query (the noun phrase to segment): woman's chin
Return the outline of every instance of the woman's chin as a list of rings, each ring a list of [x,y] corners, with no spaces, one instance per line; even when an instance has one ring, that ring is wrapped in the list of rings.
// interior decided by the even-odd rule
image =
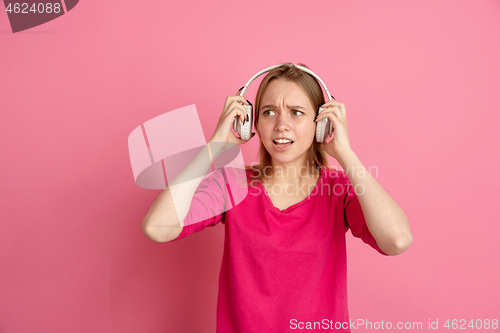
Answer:
[[[288,164],[292,162],[296,161],[300,159],[300,155],[296,154],[288,154],[288,152],[284,152],[284,153],[277,152],[277,153],[270,154],[272,159],[275,163],[276,164]]]

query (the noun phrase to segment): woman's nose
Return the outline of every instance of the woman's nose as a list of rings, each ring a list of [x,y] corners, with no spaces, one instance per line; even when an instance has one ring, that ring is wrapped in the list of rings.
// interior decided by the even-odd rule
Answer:
[[[290,129],[289,128],[290,123],[289,125],[290,120],[288,116],[285,112],[280,112],[276,118],[276,130],[281,131]]]

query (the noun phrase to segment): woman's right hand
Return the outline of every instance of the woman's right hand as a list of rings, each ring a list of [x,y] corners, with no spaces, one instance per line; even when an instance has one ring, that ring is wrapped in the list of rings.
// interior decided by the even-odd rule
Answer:
[[[252,133],[249,140],[243,140],[235,135],[231,129],[236,116],[243,122],[246,118],[247,115],[245,107],[241,104],[249,105],[248,101],[242,96],[237,95],[235,96],[227,96],[224,107],[213,135],[209,142],[216,142],[222,144],[221,149],[224,150],[229,149],[235,145],[233,144],[240,145],[249,141],[256,133]]]

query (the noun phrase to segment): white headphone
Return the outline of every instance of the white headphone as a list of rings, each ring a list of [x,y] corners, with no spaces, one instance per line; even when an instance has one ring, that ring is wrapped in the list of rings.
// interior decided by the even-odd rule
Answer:
[[[245,121],[241,122],[240,118],[236,117],[233,123],[233,128],[235,132],[237,132],[242,140],[249,140],[252,132],[253,114],[253,107],[250,102],[250,105],[244,105],[247,112],[247,116]],[[316,126],[316,141],[319,143],[325,142],[326,134],[331,135],[333,132],[333,126],[331,122],[327,117],[318,122]],[[329,92],[323,81],[313,72],[307,68],[293,64],[292,65],[311,75],[319,81],[323,87],[330,101],[335,99]],[[241,90],[240,95],[242,97],[252,81],[262,74],[270,71],[275,68],[284,65],[282,64],[278,65],[275,65],[262,70],[253,76]],[[323,108],[320,106],[318,114],[322,112]]]

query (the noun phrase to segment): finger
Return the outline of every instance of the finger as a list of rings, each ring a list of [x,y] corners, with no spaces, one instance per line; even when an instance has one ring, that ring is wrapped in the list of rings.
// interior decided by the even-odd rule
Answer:
[[[239,116],[241,122],[243,122],[246,120],[247,114],[246,110],[240,103],[235,101],[230,106],[228,112],[229,115],[233,114],[235,116],[233,117]]]
[[[332,101],[328,101],[323,104],[324,105],[330,104],[331,105],[345,105],[345,103],[341,103],[341,102],[334,100],[330,100]]]
[[[250,105],[249,101],[247,100],[246,99],[246,98],[242,96],[237,95],[235,96],[229,96],[230,99],[234,101],[237,100],[235,101],[241,102],[241,103],[246,105]]]
[[[344,109],[345,111],[345,104],[340,102],[334,101],[335,100],[327,102],[324,104],[320,106],[325,109],[327,109],[326,108],[338,106],[340,109]]]
[[[316,120],[316,122],[318,122],[326,118],[331,120],[332,121],[332,125],[334,129],[335,129],[338,123],[341,123],[341,121],[336,115],[331,112],[328,112],[327,114],[320,116],[322,117],[318,116],[318,117]]]
[[[248,119],[249,121],[249,117],[247,113],[247,109],[243,106],[245,105],[240,104],[240,102],[238,102],[239,106],[239,108],[242,112],[243,118],[243,122],[247,121]]]
[[[331,106],[333,107],[329,107],[323,110],[321,113],[322,114],[326,112],[331,112],[337,116],[338,118],[343,120],[346,119],[345,114],[345,110],[346,109],[342,110],[341,106]]]
[[[344,103],[339,103],[338,107],[343,118],[344,117],[345,119],[346,115],[346,108]]]
[[[234,115],[233,116],[232,119],[237,118],[241,121],[240,122],[244,123],[246,119],[246,115],[245,111],[242,110],[238,107],[236,107],[231,110],[230,114]]]
[[[332,110],[332,113],[340,119],[343,119],[343,114],[341,109],[337,107]]]
[[[235,101],[238,101],[244,104],[249,105],[251,104],[242,96],[227,96],[224,106],[224,109],[222,110],[227,110],[230,104]]]
[[[328,117],[328,115],[334,115],[336,118],[337,116],[334,111],[330,108],[326,109],[325,109],[319,114],[318,115],[315,120],[317,122],[321,121],[323,119]]]
[[[339,105],[331,105],[329,106],[322,111],[324,111],[329,110],[327,111],[334,110],[341,110],[341,106]]]

